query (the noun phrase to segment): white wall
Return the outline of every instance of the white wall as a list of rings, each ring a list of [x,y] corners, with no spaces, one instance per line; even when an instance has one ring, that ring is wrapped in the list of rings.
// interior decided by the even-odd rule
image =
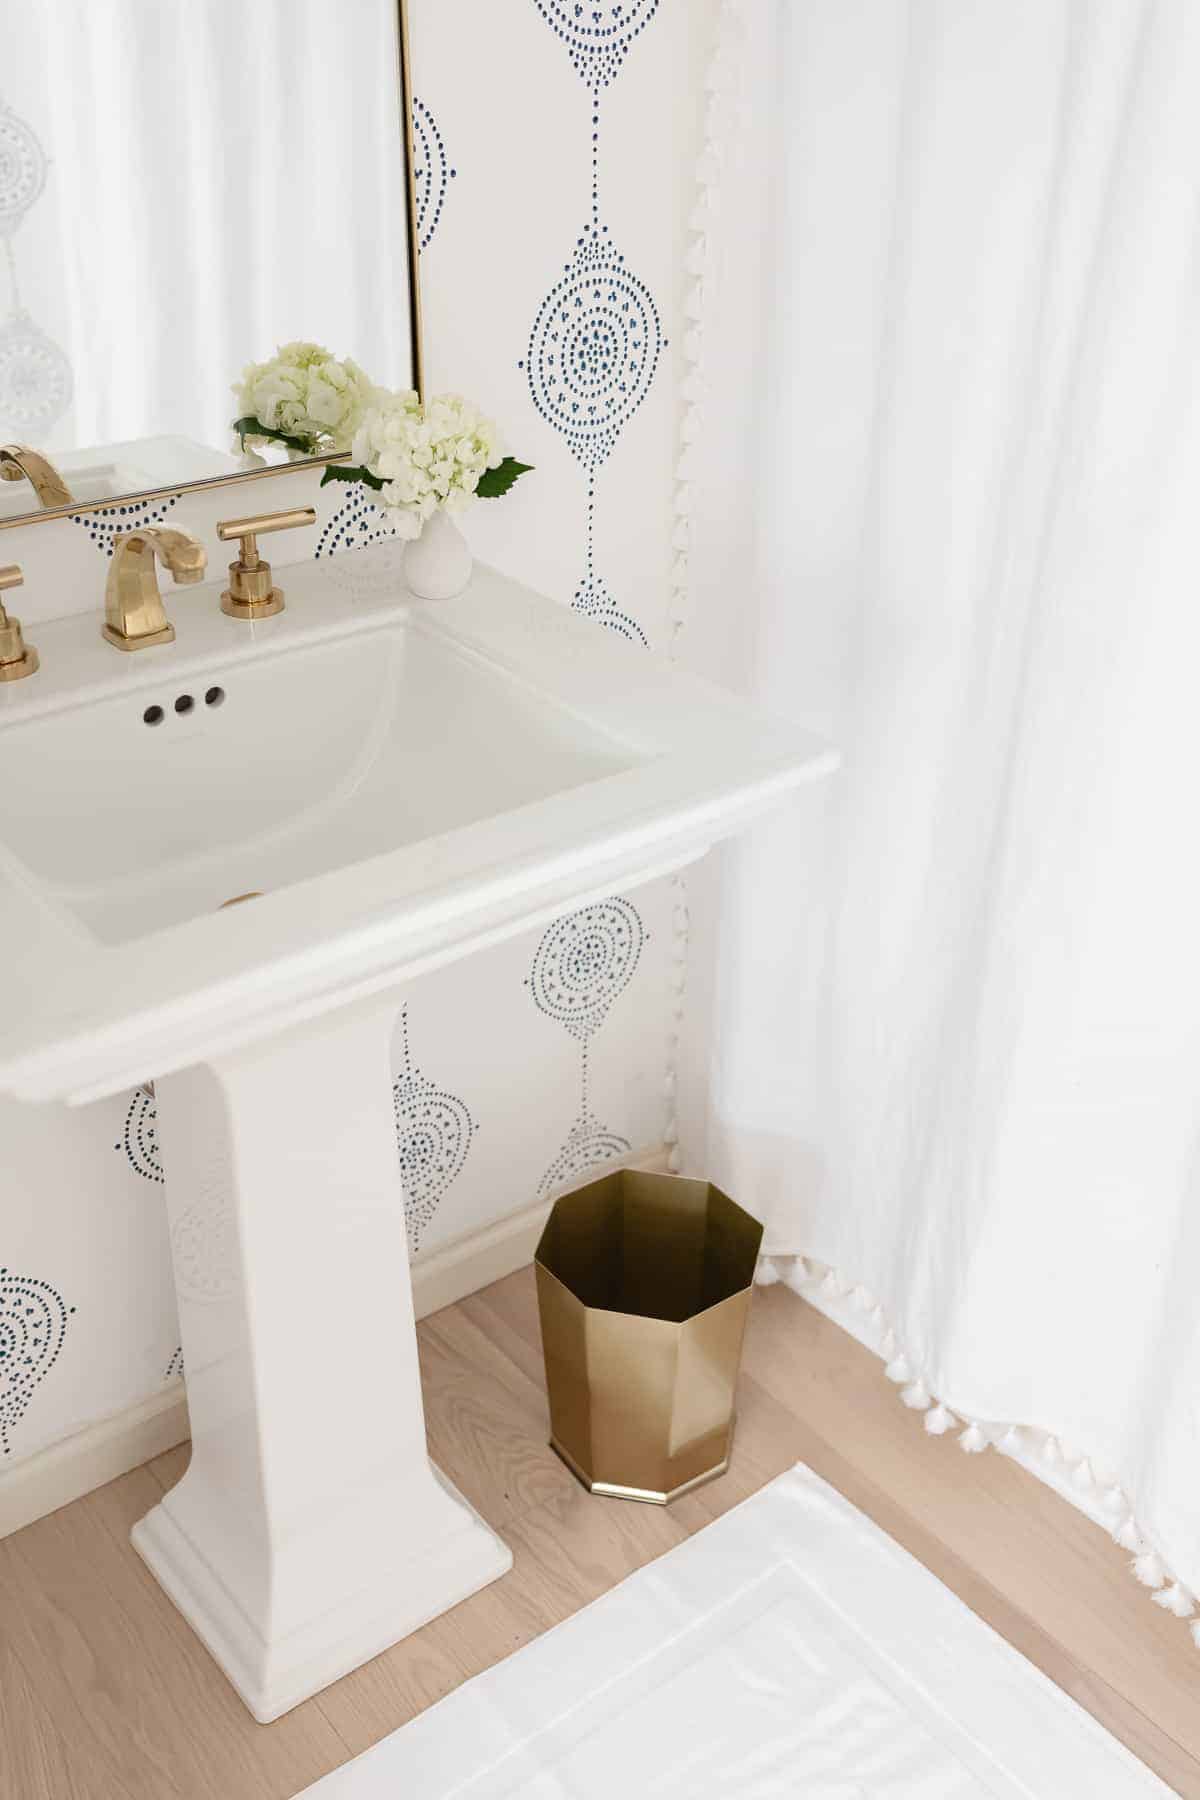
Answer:
[[[596,116],[586,76],[571,60],[574,7],[555,0],[410,0],[420,136],[430,145],[422,274],[430,386],[468,391],[503,422],[513,452],[537,467],[503,503],[479,503],[467,523],[478,554],[570,604],[586,572],[589,471],[548,419],[524,366],[541,303],[565,275],[592,215],[592,131],[596,131],[597,215],[664,342],[657,365],[592,478],[594,565],[609,597],[608,624],[653,654],[665,637],[684,287],[682,250],[698,145],[701,81],[711,24],[710,0],[631,0],[623,14],[636,28],[625,54],[609,63]],[[668,1117],[672,891],[659,885],[613,899],[639,953],[612,956],[608,1016],[587,1047],[586,1125],[571,1148],[583,1101],[581,1041],[538,1006],[533,966],[545,933],[537,932],[410,984],[396,1047],[398,1113],[420,1213],[418,1257],[535,1201],[548,1171],[562,1177],[587,1156],[660,1146]],[[17,1400],[0,1360],[0,1469],[176,1381],[178,1334],[151,1108],[133,1094],[81,1109],[34,1109],[0,1102],[0,1323],[31,1301],[63,1324],[58,1352],[49,1341],[26,1404]],[[28,624],[83,607],[101,611],[107,537],[128,520],[18,528],[0,537],[1,558],[25,566],[20,612]],[[258,484],[254,505],[320,504],[315,544],[326,556],[380,528],[355,490],[316,490],[309,476],[291,474]],[[231,497],[181,498],[168,516],[204,537],[215,569],[224,555],[212,529]],[[221,1243],[208,1240],[186,1247],[214,1283],[221,1281]]]

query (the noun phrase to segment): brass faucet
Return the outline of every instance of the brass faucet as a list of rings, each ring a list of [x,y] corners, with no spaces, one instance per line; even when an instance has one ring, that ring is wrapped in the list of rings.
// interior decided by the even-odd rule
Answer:
[[[0,479],[8,481],[28,480],[34,488],[41,507],[50,508],[74,504],[74,498],[62,477],[49,460],[40,453],[25,445],[14,443],[0,446]]]
[[[202,581],[208,560],[203,546],[188,533],[178,529],[146,528],[116,538],[106,588],[104,638],[119,649],[129,651],[171,642],[176,634],[165,613],[155,571],[155,557],[160,558],[176,583],[187,586]]]
[[[20,620],[7,613],[2,600],[0,600],[0,681],[6,682],[21,679],[35,673],[39,666],[38,652],[24,641]],[[18,564],[0,568],[0,593],[23,585],[23,574]]]

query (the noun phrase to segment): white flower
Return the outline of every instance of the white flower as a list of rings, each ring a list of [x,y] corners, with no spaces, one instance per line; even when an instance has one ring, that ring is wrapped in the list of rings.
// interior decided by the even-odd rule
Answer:
[[[482,472],[503,462],[504,453],[496,426],[471,403],[454,393],[436,396],[422,409],[415,393],[377,394],[365,413],[353,440],[353,463],[366,468],[385,483],[378,497],[394,514],[398,534],[415,538],[423,521],[439,508],[458,513],[474,498]]]
[[[266,429],[300,439],[306,449],[289,451],[289,455],[313,454],[325,450],[347,451],[365,412],[375,396],[375,388],[363,370],[349,358],[339,360],[320,345],[300,341],[283,345],[269,362],[248,365],[234,389],[239,418],[253,418]],[[249,431],[244,445],[255,449],[271,440]]]

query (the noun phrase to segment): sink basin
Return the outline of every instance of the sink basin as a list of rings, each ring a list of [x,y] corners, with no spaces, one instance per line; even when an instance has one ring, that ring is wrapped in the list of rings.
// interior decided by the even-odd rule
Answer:
[[[97,612],[37,627],[38,676],[0,687],[0,940],[9,946],[0,1024],[0,1091],[22,1100],[84,1102],[154,1077],[192,1436],[188,1473],[133,1531],[136,1548],[260,1720],[272,1719],[506,1571],[510,1552],[429,1461],[425,1439],[392,1094],[391,1043],[405,982],[419,972],[685,864],[834,761],[823,743],[667,666],[580,616],[483,568],[453,602],[414,604],[399,587],[387,545],[286,571],[287,610],[252,626],[223,615],[216,585],[167,593],[176,642],[123,656],[102,641]]]
[[[170,680],[13,726],[2,736],[5,779],[0,796],[0,840],[44,893],[103,941],[115,944],[168,928],[248,891],[268,892],[486,819],[636,766],[643,759],[630,747],[437,638],[401,623],[205,675],[203,681]]]
[[[389,569],[390,546],[288,569],[286,611],[250,626],[220,613],[217,584],[168,592],[176,643],[122,656],[100,639],[99,611],[37,628],[41,670],[33,681],[0,685],[0,931],[24,952],[11,968],[0,1026],[0,1090],[25,1099],[87,1101],[268,1034],[299,1011],[318,1013],[550,916],[573,898],[679,867],[783,794],[832,766],[827,748],[802,730],[762,719],[729,695],[684,675],[568,610],[484,568],[453,602],[413,603]],[[222,912],[225,900],[253,891],[263,898]]]

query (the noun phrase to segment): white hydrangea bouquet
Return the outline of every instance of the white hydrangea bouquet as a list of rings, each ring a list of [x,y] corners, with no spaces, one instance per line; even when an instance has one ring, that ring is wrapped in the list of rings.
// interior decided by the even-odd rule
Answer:
[[[231,428],[245,457],[264,463],[263,449],[280,445],[290,459],[349,453],[349,460],[327,463],[321,481],[361,483],[374,492],[392,520],[396,536],[407,540],[404,569],[410,589],[426,599],[444,599],[460,591],[469,578],[473,559],[453,517],[475,499],[501,497],[529,467],[503,452],[497,426],[461,395],[441,394],[423,404],[416,391],[378,389],[358,365],[310,342],[285,343],[268,362],[249,365],[234,388],[239,414]]]
[[[298,341],[282,345],[268,361],[248,365],[233,389],[239,411],[232,427],[238,448],[256,460],[264,460],[260,452],[272,443],[285,448],[289,460],[348,451],[369,408],[377,401],[377,391],[367,374],[349,358],[336,359],[328,349],[314,343]]]
[[[374,491],[391,515],[398,536],[415,540],[435,513],[459,513],[474,499],[501,497],[529,467],[503,452],[497,428],[473,403],[456,394],[435,395],[424,406],[414,391],[389,392],[378,390],[354,434],[349,464],[328,464],[321,485],[334,481],[361,482]]]

